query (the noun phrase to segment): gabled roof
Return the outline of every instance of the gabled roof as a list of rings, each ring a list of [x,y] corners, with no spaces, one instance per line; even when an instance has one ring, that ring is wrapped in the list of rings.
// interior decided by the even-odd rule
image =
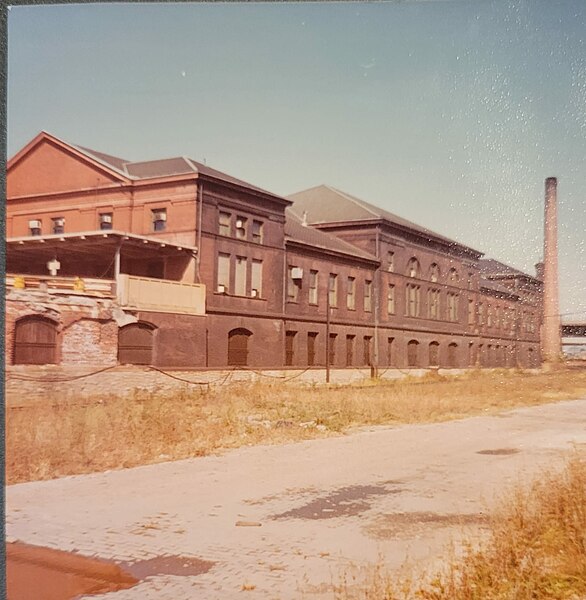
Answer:
[[[328,224],[356,221],[372,221],[383,220],[413,232],[427,239],[439,241],[451,246],[462,248],[481,257],[482,253],[461,244],[383,209],[375,206],[363,200],[327,185],[321,185],[286,196],[294,202],[292,210],[300,219],[306,212],[307,222],[313,225]]]
[[[318,248],[375,262],[379,262],[375,256],[348,243],[334,235],[319,230],[307,225],[303,225],[300,219],[289,208],[286,209],[285,234],[286,241],[297,242],[311,247]]]
[[[482,259],[478,262],[480,274],[485,278],[496,279],[520,278],[521,277],[537,281],[540,281],[535,277],[509,266],[494,259]]]

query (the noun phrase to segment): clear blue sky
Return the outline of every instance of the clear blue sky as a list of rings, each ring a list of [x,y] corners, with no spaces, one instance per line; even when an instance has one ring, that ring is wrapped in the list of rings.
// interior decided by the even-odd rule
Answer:
[[[490,256],[531,273],[542,254],[544,178],[559,177],[561,310],[586,320],[586,2],[582,0],[405,0],[386,3],[165,4],[106,4],[12,7],[9,13],[8,146],[9,157],[43,129],[66,140],[132,160],[186,155],[283,196],[325,182],[480,250]]]

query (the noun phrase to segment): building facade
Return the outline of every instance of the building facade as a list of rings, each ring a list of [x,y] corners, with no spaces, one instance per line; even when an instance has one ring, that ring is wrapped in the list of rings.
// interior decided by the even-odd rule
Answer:
[[[136,163],[70,144],[43,132],[9,161],[7,177],[7,364],[148,364],[166,368],[282,367],[391,368],[454,367],[534,367],[540,365],[541,280],[483,257],[481,253],[326,185],[283,198],[184,157]]]

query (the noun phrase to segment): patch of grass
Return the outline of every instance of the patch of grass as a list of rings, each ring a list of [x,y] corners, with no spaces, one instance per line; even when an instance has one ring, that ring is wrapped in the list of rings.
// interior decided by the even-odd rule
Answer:
[[[561,472],[544,472],[528,486],[518,486],[504,496],[491,516],[488,536],[485,542],[475,549],[470,543],[463,556],[454,559],[432,579],[423,584],[412,576],[391,575],[381,562],[362,573],[362,581],[358,583],[356,575],[349,584],[347,574],[338,588],[337,600],[564,600],[586,598],[586,465],[583,458],[576,454],[569,459]]]
[[[339,434],[355,427],[440,421],[480,414],[488,414],[511,408],[580,397],[586,395],[586,371],[562,369],[546,373],[520,373],[503,370],[490,372],[472,371],[460,376],[449,378],[433,374],[426,377],[392,381],[378,380],[370,384],[323,387],[265,382],[249,384],[240,383],[216,388],[207,393],[194,389],[171,394],[163,389],[152,392],[140,391],[126,397],[104,396],[76,402],[60,400],[58,396],[40,399],[17,408],[10,407],[21,403],[18,398],[7,398],[6,441],[6,466],[8,483],[13,483],[205,455],[227,448],[264,443],[280,443]]]

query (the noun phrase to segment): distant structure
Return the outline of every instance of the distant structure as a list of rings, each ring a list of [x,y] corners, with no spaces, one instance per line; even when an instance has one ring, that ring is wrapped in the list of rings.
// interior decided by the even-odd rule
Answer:
[[[561,325],[559,303],[558,268],[557,229],[557,177],[548,177],[545,182],[545,205],[544,238],[543,315],[542,342],[542,361],[552,364],[559,362],[561,358]]]

